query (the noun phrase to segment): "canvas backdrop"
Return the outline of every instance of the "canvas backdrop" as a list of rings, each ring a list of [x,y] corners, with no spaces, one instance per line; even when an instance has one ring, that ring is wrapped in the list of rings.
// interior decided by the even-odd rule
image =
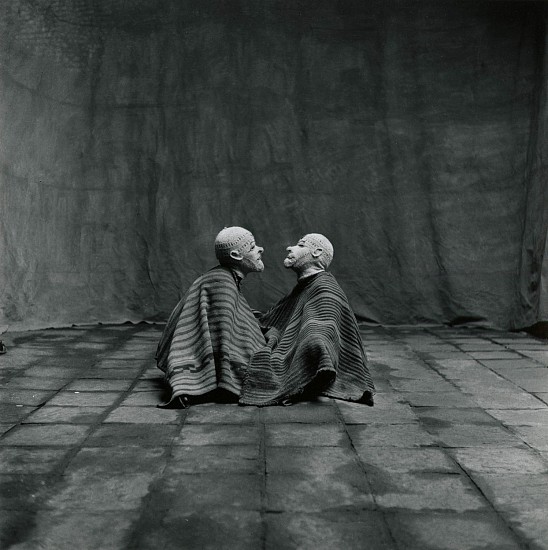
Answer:
[[[294,0],[132,0],[3,0],[0,9],[0,324],[19,329],[83,323],[163,320],[195,277],[214,265],[213,238],[223,226],[242,225],[252,230],[265,250],[265,273],[247,277],[243,288],[252,307],[264,309],[292,288],[295,276],[281,267],[286,247],[307,232],[324,232],[336,248],[332,269],[360,319],[384,323],[476,323],[507,328],[525,327],[548,315],[546,280],[541,278],[547,227],[546,190],[547,44],[545,3],[492,1]]]

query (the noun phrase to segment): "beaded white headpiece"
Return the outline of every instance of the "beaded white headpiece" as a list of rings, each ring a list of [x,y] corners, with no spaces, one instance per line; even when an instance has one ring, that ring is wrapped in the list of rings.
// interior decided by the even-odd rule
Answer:
[[[225,228],[219,232],[215,239],[215,253],[217,258],[220,262],[230,259],[230,251],[235,250],[240,251],[255,240],[251,232],[241,227],[235,226]]]
[[[332,261],[334,255],[334,251],[333,247],[331,243],[324,235],[316,233],[309,233],[300,239],[305,242],[312,251],[318,248],[324,250],[320,258],[320,262],[325,269],[327,269]]]

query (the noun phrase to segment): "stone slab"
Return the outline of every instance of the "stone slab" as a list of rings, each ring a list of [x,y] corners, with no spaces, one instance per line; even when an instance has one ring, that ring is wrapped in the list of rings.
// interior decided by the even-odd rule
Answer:
[[[540,351],[536,350],[524,350],[520,352],[526,356],[536,361],[545,366],[548,366],[548,350],[544,350]]]
[[[538,399],[545,404],[548,404],[548,392],[538,393],[536,392],[532,394]]]
[[[528,358],[520,357],[519,359],[507,360],[489,360],[488,362],[484,362],[483,366],[501,374],[502,376],[508,369],[515,370],[519,370],[527,368],[538,368],[542,366],[533,360]]]
[[[267,424],[265,427],[265,441],[267,446],[299,446],[310,447],[348,445],[348,438],[342,425],[336,424],[279,424]]]
[[[133,388],[133,392],[142,391],[156,391],[160,393],[164,393],[167,389],[166,384],[163,378],[158,377],[158,378],[142,380],[139,379],[135,386]]]
[[[0,508],[0,548],[7,549],[11,548],[25,540],[34,526],[34,517],[25,510],[4,510]]]
[[[534,396],[526,392],[519,389],[515,391],[509,391],[492,389],[483,393],[479,387],[473,398],[480,407],[487,409],[541,409],[545,408],[545,404]]]
[[[258,426],[240,425],[200,424],[184,425],[177,438],[174,440],[174,445],[252,445],[258,443],[260,435]]]
[[[115,362],[122,361],[131,361],[132,363],[136,361],[141,361],[144,359],[142,350],[133,350],[121,349],[116,351],[112,351],[102,355],[106,358],[104,360]],[[153,359],[153,355],[149,359]]]
[[[519,511],[509,514],[503,514],[504,518],[520,538],[528,543],[528,548],[539,550],[548,550],[548,508]]]
[[[371,476],[379,472],[396,472],[405,473],[426,472],[449,473],[459,473],[459,468],[455,461],[442,449],[434,448],[399,448],[395,449],[392,447],[370,447],[363,445],[356,450],[365,467],[367,474]]]
[[[120,397],[121,393],[115,392],[87,392],[64,391],[60,392],[47,402],[49,406],[64,406],[87,407],[107,407],[113,405]]]
[[[180,474],[169,477],[165,476],[155,485],[147,505],[158,510],[175,510],[179,513],[188,513],[200,511],[224,510],[228,507],[232,510],[260,510],[261,508],[264,480],[262,475],[234,473],[227,475],[223,473],[195,473],[191,474]]]
[[[132,382],[131,380],[109,379],[105,380],[97,379],[76,379],[64,388],[67,391],[77,391],[81,392],[98,391],[102,392],[117,391],[124,391],[128,390]]]
[[[435,360],[440,359],[465,359],[467,356],[465,352],[456,349],[453,351],[430,351],[423,354],[425,359],[431,359]]]
[[[471,351],[467,353],[473,357],[473,358],[484,361],[485,360],[498,360],[502,359],[509,360],[517,360],[522,358],[522,355],[514,352],[508,351]]]
[[[124,399],[122,403],[124,406],[141,407],[154,407],[165,400],[163,391],[141,391],[139,392],[134,392]]]
[[[548,514],[548,474],[472,474],[473,479],[496,510],[513,514],[528,511],[543,511]]]
[[[529,392],[548,392],[548,368],[542,367],[536,368],[507,369],[503,376],[521,388]]]
[[[181,411],[176,409],[169,409],[149,408],[133,406],[120,406],[111,412],[104,421],[106,423],[122,423],[145,424],[179,424],[182,417]]]
[[[440,376],[438,380],[429,380],[405,379],[403,378],[390,380],[390,384],[396,391],[405,392],[455,392],[455,386],[449,382],[445,380]]]
[[[225,510],[209,509],[194,511],[182,510],[175,508],[155,514],[153,510],[140,520],[126,548],[145,550],[180,550],[184,549],[217,550],[222,549],[255,550],[263,547],[263,522],[259,511],[242,510],[231,507]]]
[[[438,392],[434,393],[430,392],[410,392],[405,394],[405,398],[413,407],[438,407],[442,406],[454,408],[467,408],[478,407],[472,396],[464,394],[456,390],[451,392]]]
[[[377,404],[373,407],[367,407],[361,404],[339,403],[337,405],[346,424],[410,424],[418,422],[418,418],[411,407],[407,404],[398,403],[394,403],[386,407],[381,406]]]
[[[64,387],[67,383],[67,379],[35,377],[27,376],[18,376],[8,381],[7,387],[11,389],[18,388],[23,388],[37,390],[53,390],[57,391]]]
[[[72,514],[74,511],[103,512],[134,510],[140,508],[142,499],[148,494],[149,486],[154,478],[154,474],[150,473],[122,474],[90,477],[80,472],[70,472],[64,479],[55,494],[45,501],[44,507],[57,512],[67,511]]]
[[[267,476],[266,493],[266,510],[273,512],[304,512],[308,513],[321,512],[341,512],[355,510],[373,509],[375,505],[370,489],[364,474],[334,475],[324,475],[311,472],[307,475],[282,473],[272,473]]]
[[[399,512],[394,514],[387,514],[386,519],[392,534],[398,543],[398,548],[409,550],[522,550],[522,546],[510,530],[498,516],[491,512],[476,511],[472,513],[468,512],[456,514],[452,512],[412,513]]]
[[[77,372],[80,379],[95,379],[102,380],[107,379],[132,380],[138,377],[139,371],[134,369],[122,368],[108,370],[108,369],[91,368],[81,372]]]
[[[267,474],[276,473],[296,473],[309,474],[313,472],[318,475],[354,474],[358,475],[362,470],[356,458],[354,451],[349,447],[267,447],[265,453]]]
[[[488,351],[492,351],[501,352],[507,351],[500,345],[496,343],[482,341],[482,342],[469,343],[465,342],[459,343],[458,346],[462,351],[473,352],[482,351],[480,352]]]
[[[10,447],[0,448],[0,473],[5,474],[44,474],[53,472],[62,462],[69,451],[65,448],[32,448]]]
[[[336,408],[333,401],[329,400],[328,401],[315,403],[298,403],[288,407],[280,406],[270,407],[266,407],[261,410],[261,417],[264,422],[268,424],[275,423],[308,423],[312,424],[329,423],[335,423],[338,421]],[[362,408],[370,408],[366,406],[361,405]]]
[[[506,334],[508,335],[495,336],[491,339],[496,342],[503,344],[522,344],[529,345],[527,344],[546,346],[543,342],[528,337],[523,334]]]
[[[416,408],[415,411],[425,426],[429,427],[433,426],[438,427],[449,427],[457,424],[471,424],[487,426],[500,426],[499,422],[479,407],[466,409],[462,408],[439,407],[433,408]]]
[[[408,424],[378,426],[372,425],[348,425],[348,432],[355,447],[360,452],[362,447],[402,447],[409,448],[435,445],[435,442],[431,435],[419,425]]]
[[[28,513],[42,507],[48,496],[56,491],[61,479],[58,475],[46,474],[14,474],[0,474],[0,509],[9,510],[24,510]]]
[[[523,341],[517,340],[515,341],[506,343],[505,346],[506,347],[513,350],[520,351],[526,350],[533,351],[546,351],[547,347],[547,343],[544,341],[529,341],[525,340]]]
[[[192,446],[177,446],[173,447],[169,463],[165,471],[167,477],[196,473],[222,473],[229,475],[236,473],[259,474],[264,472],[263,460],[259,452],[259,443],[255,445],[226,445],[221,450],[215,446],[196,445]]]
[[[447,428],[429,426],[428,430],[437,442],[444,447],[479,447],[487,445],[514,446],[518,446],[522,443],[521,439],[510,432],[505,427],[495,426],[488,426],[471,424],[467,425],[459,424],[455,424]]]
[[[145,362],[142,360],[137,361],[128,358],[124,359],[120,358],[115,360],[105,359],[93,363],[93,369],[100,372],[107,371],[130,371],[136,376],[142,371]]]
[[[34,405],[39,405],[45,402],[48,398],[54,394],[52,391],[21,389],[0,389],[0,403],[6,404],[25,405],[31,406]]]
[[[159,368],[152,368],[141,372],[141,373],[139,377],[140,380],[164,380],[163,375],[158,369]],[[165,387],[165,382],[164,385]]]
[[[0,446],[70,446],[77,445],[83,441],[89,433],[90,429],[88,426],[84,426],[67,424],[52,424],[42,425],[26,424],[14,428],[4,435],[0,441]]]
[[[523,448],[495,446],[485,445],[481,447],[453,449],[450,452],[465,471],[473,473],[498,474],[541,474],[548,473],[548,463],[541,458],[538,454],[527,448]]]
[[[259,410],[257,407],[241,407],[235,404],[198,404],[189,408],[185,422],[189,424],[255,424],[257,421]]]
[[[521,391],[514,383],[499,377],[497,379],[487,378],[480,379],[472,378],[454,380],[455,385],[464,393],[468,395],[477,402],[479,400],[485,401],[485,397],[489,398],[493,394],[498,401],[499,395],[510,396],[514,401]]]
[[[363,509],[359,514],[342,512],[335,514],[296,513],[266,514],[266,537],[264,549],[269,550],[332,550],[336,549],[355,550],[396,550],[396,546],[389,533],[382,515],[378,512]]]
[[[541,409],[510,410],[502,409],[487,409],[486,412],[503,423],[508,426],[536,426],[534,425],[544,426],[548,425],[548,407]]]
[[[488,503],[464,475],[429,473],[413,473],[415,474],[390,472],[388,473],[380,473],[370,479],[376,502],[381,509],[400,509],[416,511],[441,510],[460,512],[475,510],[486,510],[490,507]]]
[[[539,451],[548,451],[548,425],[537,425],[535,426],[515,426],[512,428],[519,438],[520,438],[531,447]]]
[[[86,441],[86,445],[92,447],[102,447],[131,446],[136,445],[148,447],[151,446],[155,447],[171,445],[179,431],[179,427],[175,425],[156,425],[152,429],[150,424],[113,424],[109,425],[102,425],[94,432],[89,437]]]
[[[125,445],[127,446],[110,447],[107,452],[104,447],[83,447],[78,451],[65,468],[65,473],[76,473],[83,478],[87,476],[105,476],[123,474],[158,473],[164,469],[168,460],[168,451],[166,447],[151,448],[134,445]]]
[[[36,406],[26,406],[14,404],[0,404],[0,417],[3,423],[15,423],[26,417],[26,416],[37,408]]]
[[[138,519],[136,511],[111,511],[107,514],[99,512],[98,513],[66,511],[62,513],[46,510],[38,513],[36,517],[32,518],[32,529],[21,530],[16,538],[18,544],[13,547],[22,550],[59,550],[73,548],[80,550],[120,550],[124,548],[127,534]]]
[[[0,423],[0,436],[7,432],[17,425],[17,423]]]
[[[51,406],[47,405],[36,410],[21,422],[25,424],[64,423],[79,424],[93,424],[101,418],[105,411],[106,407],[79,407]]]
[[[110,346],[110,344],[106,342],[97,342],[85,341],[83,342],[74,342],[70,344],[72,350],[97,351],[103,351],[107,350]]]
[[[65,367],[45,366],[36,366],[30,367],[25,371],[24,375],[30,377],[41,377],[50,379],[54,378],[61,379],[69,379],[73,378],[78,369],[74,368]]]
[[[478,362],[469,358],[464,360],[460,359],[456,360],[452,359],[444,360],[436,360],[431,363],[432,367],[438,372],[442,374],[444,378],[450,380],[467,378],[481,370],[486,370],[488,369]]]

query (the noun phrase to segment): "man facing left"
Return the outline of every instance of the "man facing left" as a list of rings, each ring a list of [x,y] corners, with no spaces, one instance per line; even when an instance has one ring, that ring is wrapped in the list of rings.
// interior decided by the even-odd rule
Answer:
[[[219,232],[215,240],[215,252],[219,265],[210,270],[196,280],[172,312],[159,343],[156,354],[157,365],[164,373],[171,390],[171,398],[159,407],[187,407],[193,398],[216,392],[227,393],[236,401],[240,393],[247,366],[252,355],[265,344],[265,339],[252,311],[240,290],[240,283],[250,273],[263,271],[264,265],[261,259],[264,249],[256,244],[252,233],[241,227],[228,227]]]

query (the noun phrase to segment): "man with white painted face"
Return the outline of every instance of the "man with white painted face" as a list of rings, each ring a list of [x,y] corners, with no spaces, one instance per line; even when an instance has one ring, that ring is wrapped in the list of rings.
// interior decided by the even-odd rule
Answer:
[[[250,273],[263,271],[264,265],[261,258],[264,249],[256,244],[251,232],[241,227],[228,227],[219,232],[215,240],[215,252],[219,265],[198,278],[192,285],[172,313],[165,328],[156,353],[157,366],[164,372],[171,391],[170,399],[158,407],[186,408],[193,402],[219,399],[237,401],[249,361],[253,354],[265,344],[265,339],[254,315],[240,289],[240,283]]]
[[[339,399],[363,403],[372,406],[375,389],[367,364],[367,360],[356,319],[345,294],[332,274],[327,271],[333,257],[333,246],[325,236],[315,233],[304,235],[296,245],[288,247],[284,266],[297,274],[297,284],[291,292],[260,318],[261,327],[266,334],[267,344],[254,354],[249,365],[239,404],[260,406],[291,403],[321,395]]]

